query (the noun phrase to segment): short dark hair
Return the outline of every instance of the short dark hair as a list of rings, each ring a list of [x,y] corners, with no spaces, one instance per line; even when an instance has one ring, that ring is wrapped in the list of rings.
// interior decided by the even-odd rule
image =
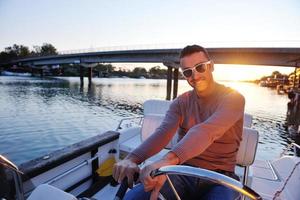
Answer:
[[[183,48],[180,53],[180,59],[184,57],[192,54],[198,52],[203,52],[209,61],[210,59],[210,57],[207,51],[204,47],[197,45],[193,44],[195,45],[189,45]]]

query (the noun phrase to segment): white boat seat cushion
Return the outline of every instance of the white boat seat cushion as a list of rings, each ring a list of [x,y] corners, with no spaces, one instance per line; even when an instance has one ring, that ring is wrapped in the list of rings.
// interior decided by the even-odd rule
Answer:
[[[161,115],[165,115],[169,107],[172,102],[173,101],[161,100],[146,100],[143,105],[144,111],[144,115],[153,114]]]
[[[243,132],[242,141],[241,141],[237,156],[237,164],[241,166],[249,166],[254,162],[257,148],[258,142],[258,136],[259,138],[258,131],[256,131],[256,130],[244,127],[243,130]]]
[[[154,133],[155,129],[159,127],[163,120],[172,102],[173,101],[161,100],[156,100],[152,99],[154,100],[149,100],[145,101],[143,105],[144,111],[144,118],[142,126],[141,136],[141,140],[144,141],[152,134]],[[174,145],[175,145],[177,141],[177,137],[176,134],[173,138],[165,148],[170,148]]]
[[[145,115],[143,120],[141,133],[141,137],[142,141],[145,141],[156,129],[157,128],[159,127],[163,120],[165,116],[163,115],[151,114],[147,114],[149,115]]]
[[[244,115],[244,122],[243,126],[246,127],[251,128],[252,123],[252,119],[253,119],[251,115],[246,113]]]
[[[149,115],[145,115],[144,118],[142,126],[141,135],[141,140],[142,142],[146,140],[151,134],[153,134],[156,129],[157,128],[159,127],[163,120],[165,116],[163,115],[147,114]],[[172,139],[167,145],[165,148],[169,149],[177,143],[177,134],[175,134],[175,135]]]
[[[77,198],[76,197],[57,188],[53,186],[46,184],[42,184],[35,188],[27,200],[77,200]]]

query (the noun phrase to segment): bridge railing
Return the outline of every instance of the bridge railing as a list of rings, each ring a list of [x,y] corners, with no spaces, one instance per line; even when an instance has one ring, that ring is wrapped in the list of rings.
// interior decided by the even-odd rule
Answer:
[[[183,48],[183,45],[175,44],[152,44],[146,44],[144,45],[138,45],[120,46],[116,46],[98,47],[94,48],[94,47],[83,49],[70,50],[62,51],[58,51],[59,54],[67,54],[84,53],[95,52],[99,52],[104,51],[102,52],[117,51],[134,50],[138,50],[157,49],[176,48]]]
[[[211,48],[230,47],[246,47],[250,48],[251,47],[255,48],[262,47],[278,48],[283,47],[287,47],[291,48],[296,47],[300,48],[300,41],[298,40],[291,40],[285,41],[287,40],[283,41],[213,41],[205,42],[201,41],[195,42],[196,41],[191,42],[181,43],[149,44],[131,45],[116,46],[98,47],[94,48],[94,47],[82,49],[81,49],[58,51],[58,54],[73,54],[80,53],[99,52],[103,51],[104,52],[115,51],[136,50],[159,49],[169,49],[182,48],[187,45],[192,44],[199,44],[205,47]]]

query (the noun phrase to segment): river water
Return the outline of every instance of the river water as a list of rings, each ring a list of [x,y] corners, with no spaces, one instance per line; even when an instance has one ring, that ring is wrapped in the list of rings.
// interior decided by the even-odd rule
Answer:
[[[92,86],[88,89],[86,80],[83,88],[80,88],[79,77],[61,78],[48,78],[5,76],[0,76],[0,154],[5,155],[14,162],[18,164],[40,156],[100,133],[110,130],[115,130],[121,118],[142,115],[142,103],[148,99],[165,99],[166,89],[166,80],[115,78],[94,78]],[[287,95],[277,95],[275,90],[260,87],[254,83],[231,82],[221,82],[224,84],[236,89],[246,97],[246,112],[253,115],[253,128],[259,131],[260,135],[257,157],[259,159],[276,159],[282,151],[292,139],[285,130],[286,108],[288,100]],[[179,80],[179,94],[192,88],[183,80]]]

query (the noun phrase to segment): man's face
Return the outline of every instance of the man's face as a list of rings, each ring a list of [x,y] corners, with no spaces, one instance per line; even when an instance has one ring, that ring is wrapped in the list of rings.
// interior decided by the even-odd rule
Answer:
[[[185,77],[188,82],[198,93],[205,92],[208,88],[208,87],[213,81],[212,73],[213,69],[213,65],[207,65],[206,70],[202,73],[197,72],[194,68],[192,75],[189,78]],[[206,62],[208,59],[203,52],[197,52],[190,55],[184,57],[180,59],[180,62],[181,70],[191,69],[195,67],[197,64]]]

